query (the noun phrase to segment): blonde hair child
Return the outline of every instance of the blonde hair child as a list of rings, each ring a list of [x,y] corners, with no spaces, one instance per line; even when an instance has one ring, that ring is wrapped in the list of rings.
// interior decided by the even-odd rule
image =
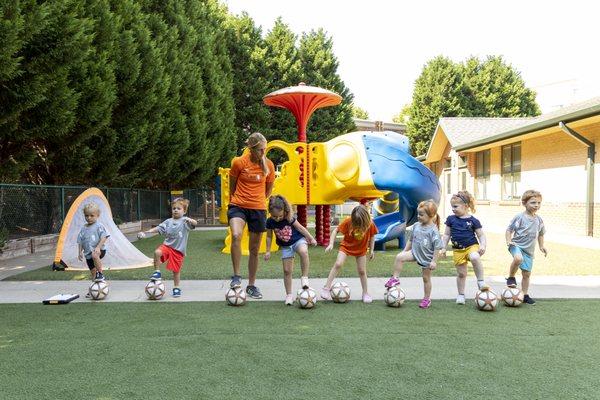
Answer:
[[[277,244],[281,247],[284,277],[284,285],[286,293],[285,304],[292,305],[294,301],[294,297],[292,293],[292,277],[294,265],[294,258],[296,253],[300,256],[301,266],[301,286],[305,289],[309,287],[308,275],[309,269],[309,264],[308,243],[315,246],[317,242],[307,229],[298,222],[293,216],[292,208],[287,200],[282,195],[273,195],[269,200],[268,210],[270,215],[266,222],[267,235],[266,238],[266,252],[264,256],[265,261],[269,260],[271,256],[270,252],[273,234],[275,233]]]
[[[431,304],[431,273],[437,266],[437,262],[440,251],[443,247],[441,238],[439,232],[439,216],[437,213],[438,206],[432,199],[420,202],[417,208],[417,216],[418,222],[413,226],[411,239],[407,243],[403,251],[396,256],[394,271],[392,277],[386,282],[385,286],[389,288],[400,284],[399,276],[403,268],[404,262],[412,261],[416,261],[421,268],[424,287],[424,296],[419,305],[420,308],[429,308]]]
[[[77,238],[78,248],[78,258],[81,262],[85,258],[86,264],[94,281],[101,281],[105,280],[103,273],[103,264],[101,260],[106,255],[106,242],[110,236],[102,223],[98,221],[100,214],[100,207],[95,203],[91,202],[84,205],[83,212],[86,223],[81,229]]]
[[[517,287],[516,276],[517,269],[521,269],[522,279],[521,283],[524,296],[524,302],[531,305],[535,304],[535,300],[529,296],[529,286],[531,271],[532,271],[536,238],[543,255],[547,256],[548,252],[544,245],[545,226],[543,220],[537,213],[541,206],[542,196],[540,192],[533,190],[528,190],[523,193],[521,200],[522,204],[525,208],[525,212],[516,215],[511,221],[505,233],[506,243],[509,251],[513,257],[510,267],[509,276],[506,281],[508,287]]]
[[[331,234],[330,242],[325,251],[332,251],[338,231],[344,235],[336,260],[328,276],[327,281],[321,292],[321,297],[327,300],[331,300],[331,296],[330,291],[333,280],[337,275],[344,264],[347,256],[354,256],[356,260],[357,270],[360,280],[362,288],[362,299],[364,303],[372,303],[372,298],[368,292],[366,264],[367,253],[370,261],[374,258],[374,244],[375,240],[374,235],[378,232],[376,227],[372,221],[371,216],[366,207],[362,205],[358,205],[351,211],[351,216],[346,218]]]
[[[151,276],[151,280],[156,281],[161,279],[161,274],[160,267],[162,263],[167,262],[167,269],[173,272],[174,287],[173,288],[173,297],[180,297],[182,293],[180,286],[180,273],[185,257],[189,232],[198,224],[196,220],[185,216],[189,205],[189,200],[181,198],[176,198],[171,203],[172,218],[167,219],[157,226],[147,231],[138,233],[138,238],[144,238],[147,233],[158,233],[165,236],[165,241],[154,251],[154,263],[155,271]]]
[[[457,270],[457,285],[458,295],[456,301],[457,304],[465,304],[465,290],[467,271],[467,264],[470,260],[477,279],[478,289],[484,291],[489,290],[489,286],[484,281],[484,272],[481,257],[485,252],[486,248],[486,238],[479,220],[470,214],[470,212],[475,212],[475,201],[473,196],[467,191],[460,191],[451,197],[450,201],[452,209],[453,215],[448,216],[445,223],[446,227],[443,236],[443,242],[442,257],[446,256],[446,248],[449,241],[452,240],[453,256],[454,263]]]

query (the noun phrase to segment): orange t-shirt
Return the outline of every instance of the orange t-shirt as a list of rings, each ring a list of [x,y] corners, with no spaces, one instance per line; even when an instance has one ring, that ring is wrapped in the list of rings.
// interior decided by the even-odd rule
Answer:
[[[275,181],[275,170],[273,162],[267,158],[267,163],[270,173],[266,177],[260,165],[252,162],[249,153],[239,157],[235,157],[232,161],[231,168],[229,172],[230,176],[237,178],[236,187],[230,202],[232,204],[243,208],[261,210],[266,210],[266,199],[265,192],[266,184]]]
[[[362,256],[366,254],[368,250],[370,241],[373,236],[378,233],[378,230],[372,221],[366,232],[361,232],[352,228],[351,217],[347,217],[338,227],[338,232],[345,234],[340,246],[340,251],[349,256]]]

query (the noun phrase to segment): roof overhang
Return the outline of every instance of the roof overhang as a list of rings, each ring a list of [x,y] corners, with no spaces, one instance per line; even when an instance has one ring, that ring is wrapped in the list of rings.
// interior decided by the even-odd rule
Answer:
[[[443,157],[444,153],[449,141],[440,123],[438,123],[427,152],[422,161],[424,163],[430,163],[438,161]]]

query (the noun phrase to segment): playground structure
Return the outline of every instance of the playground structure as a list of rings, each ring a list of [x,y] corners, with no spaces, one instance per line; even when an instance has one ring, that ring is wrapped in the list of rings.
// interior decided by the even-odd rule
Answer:
[[[278,140],[270,141],[267,145],[267,157],[270,150],[277,148],[287,154],[288,160],[282,164],[280,174],[275,180],[272,193],[282,195],[298,207],[298,220],[306,227],[306,206],[315,205],[316,240],[319,245],[327,245],[329,241],[330,205],[342,204],[349,199],[364,201],[382,198],[392,192],[396,193],[398,198],[397,211],[374,218],[380,232],[376,238],[379,249],[383,249],[385,242],[403,237],[404,228],[416,222],[416,208],[419,202],[428,199],[439,202],[440,190],[437,178],[431,171],[409,154],[407,137],[393,132],[355,132],[344,134],[326,142],[306,143],[306,125],[311,114],[316,108],[339,103],[342,99],[331,92],[301,84],[300,86],[280,90],[264,97],[265,104],[275,105],[273,99],[278,99],[278,106],[290,109],[294,112],[299,128],[299,142],[289,143]],[[220,168],[220,222],[227,223],[227,207],[229,200],[229,168]],[[247,232],[243,231],[242,248],[247,253]],[[223,251],[228,253],[231,238],[228,233]],[[266,251],[264,237],[260,252]]]

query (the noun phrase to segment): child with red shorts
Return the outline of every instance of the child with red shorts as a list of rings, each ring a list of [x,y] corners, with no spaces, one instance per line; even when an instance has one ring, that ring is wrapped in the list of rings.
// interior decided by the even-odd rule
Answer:
[[[150,279],[156,281],[161,279],[160,265],[167,261],[167,269],[173,272],[174,287],[173,292],[173,297],[180,297],[182,293],[180,286],[180,271],[183,264],[186,250],[189,231],[193,230],[197,224],[196,220],[184,216],[187,210],[190,201],[182,198],[177,198],[172,203],[172,217],[166,220],[156,227],[144,232],[138,233],[138,238],[144,238],[147,233],[158,233],[165,236],[165,241],[154,251],[154,264],[155,270]]]

